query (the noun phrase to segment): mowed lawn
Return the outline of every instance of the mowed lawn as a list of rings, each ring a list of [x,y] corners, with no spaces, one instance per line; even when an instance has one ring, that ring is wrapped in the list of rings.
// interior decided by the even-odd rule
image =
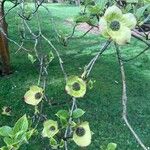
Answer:
[[[87,93],[84,98],[77,100],[78,106],[87,112],[83,115],[82,120],[87,120],[90,124],[91,129],[94,133],[92,140],[92,144],[85,149],[92,150],[99,150],[110,142],[115,142],[118,146],[118,150],[142,150],[126,126],[121,117],[122,113],[121,96],[122,93],[119,67],[115,51],[113,44],[96,63],[89,78],[96,81],[92,90],[88,89]],[[96,53],[105,41],[106,40],[99,35],[89,34],[80,39],[70,40],[67,47],[63,46],[57,41],[57,37],[55,32],[55,28],[60,32],[66,35],[71,34],[72,26],[66,23],[65,19],[71,19],[79,12],[79,8],[73,6],[53,4],[49,4],[48,7],[51,13],[52,14],[48,14],[43,7],[39,10],[40,18],[43,34],[50,38],[52,42],[56,47],[60,53],[63,60],[65,69],[68,75],[81,75],[85,66]],[[2,112],[2,106],[10,106],[12,109],[12,116],[8,117],[0,114],[0,126],[7,125],[13,126],[16,120],[26,113],[28,115],[32,116],[34,112],[34,108],[24,103],[23,98],[25,93],[31,85],[36,85],[38,78],[38,69],[37,65],[33,65],[28,59],[26,52],[22,50],[16,53],[18,47],[10,42],[11,61],[13,70],[13,74],[5,77],[0,77],[0,112]],[[150,68],[150,57],[149,52],[147,52],[136,59],[125,64],[127,84],[128,102],[128,117],[131,124],[140,137],[147,146],[150,146]],[[65,103],[55,106],[51,106],[44,102],[43,114],[48,116],[46,117],[50,119],[56,119],[54,114],[60,109],[68,109],[71,104],[70,98],[64,91],[65,82],[56,55],[55,58],[50,65],[48,71],[49,72],[47,85],[46,89],[46,93],[49,99],[57,103]],[[20,38],[18,29],[19,27],[20,21],[17,15],[15,15],[20,8],[15,8],[6,18],[9,25],[9,37],[20,43]],[[43,150],[48,147],[48,140],[41,138],[42,122],[38,129],[40,134],[31,138],[30,143],[21,147],[22,150]],[[122,47],[122,56],[126,58],[131,58],[140,52],[144,47],[146,46],[133,38],[131,44]],[[35,16],[32,21],[29,21],[29,24],[36,33],[37,31],[37,24]],[[46,53],[52,49],[42,40],[42,51]],[[29,40],[25,42],[25,46],[32,50],[34,42]],[[72,142],[70,142],[70,150],[76,150],[80,149]],[[51,18],[53,17],[56,26],[52,25]],[[11,7],[10,3],[7,3],[6,10]],[[84,32],[76,31],[76,35],[80,35]],[[1,139],[0,141],[0,146],[4,144]]]

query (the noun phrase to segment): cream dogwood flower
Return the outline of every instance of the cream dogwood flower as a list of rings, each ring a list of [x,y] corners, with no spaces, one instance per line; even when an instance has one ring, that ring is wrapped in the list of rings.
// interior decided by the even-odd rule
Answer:
[[[132,13],[122,14],[121,8],[120,10],[117,6],[113,5],[114,6],[109,7],[105,12],[104,16],[100,18],[99,25],[100,31],[103,36],[107,38],[110,38],[116,42],[117,44],[122,45],[123,45],[130,42],[131,36],[131,29],[134,29],[137,23],[135,16]]]
[[[35,106],[39,104],[41,101],[43,97],[43,89],[37,86],[32,86],[31,85],[30,90],[27,91],[24,96],[24,101],[28,104]]]
[[[44,127],[42,132],[42,136],[45,137],[51,138],[57,134],[59,132],[58,127],[57,121],[50,120],[46,120],[43,125]]]
[[[86,121],[82,123],[78,126],[77,127],[74,132],[73,135],[73,139],[76,144],[81,147],[86,147],[91,144],[91,140],[92,136],[91,131],[89,125],[90,124]]]
[[[66,84],[65,89],[69,95],[70,95],[77,98],[82,97],[85,95],[86,91],[86,85],[85,81],[84,81],[80,78],[77,76],[71,76],[69,77],[68,78]]]

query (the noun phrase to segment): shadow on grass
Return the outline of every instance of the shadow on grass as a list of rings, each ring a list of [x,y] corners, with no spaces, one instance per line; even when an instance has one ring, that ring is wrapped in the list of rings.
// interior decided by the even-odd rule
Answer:
[[[101,145],[104,145],[109,142],[117,142],[119,149],[127,150],[125,149],[133,150],[140,149],[132,136],[123,122],[121,118],[121,87],[120,74],[118,64],[115,55],[106,54],[99,60],[96,63],[90,78],[97,81],[96,82],[93,89],[88,91],[87,95],[82,99],[78,99],[78,106],[85,109],[86,113],[84,119],[88,120],[90,123],[92,131],[95,133],[93,137],[93,141],[91,145],[88,149],[99,149]],[[1,98],[0,109],[3,106],[11,106],[12,108],[13,120],[12,117],[0,116],[2,121],[1,120],[0,125],[4,125],[7,124],[12,125],[19,117],[25,113],[33,114],[33,108],[29,106],[23,102],[23,96],[29,86],[36,83],[38,77],[37,72],[32,64],[22,57],[23,58],[15,58],[14,63],[14,68],[17,71],[12,75],[8,77],[0,79],[0,83],[1,85],[0,89],[1,93],[0,98]],[[150,95],[149,93],[150,89],[150,85],[149,78],[141,73],[138,68],[133,68],[131,63],[125,65],[127,77],[128,92],[128,96],[129,100],[128,105],[129,120],[137,132],[139,133],[145,144],[149,144],[149,140],[150,136],[146,133],[150,133],[149,126],[150,122],[149,119],[150,109],[149,111],[150,101],[149,103]],[[48,97],[54,101],[61,102],[65,102],[69,103],[69,98],[64,92],[64,83],[58,62],[55,59],[50,66],[49,71],[47,93]],[[68,74],[80,74],[83,70],[84,65],[90,60],[92,56],[84,55],[86,56],[80,56],[68,55],[64,57],[64,65]],[[29,145],[23,146],[23,149],[42,149],[45,144],[45,140],[38,138],[35,141],[33,136],[32,147]],[[54,118],[54,114],[63,106],[54,107],[54,109],[45,103],[44,108],[44,114],[48,114],[48,118]],[[141,71],[146,69],[144,65],[141,69]],[[66,104],[63,108],[68,108],[68,104]],[[38,146],[39,141],[41,142]],[[10,118],[12,119],[10,122]]]
[[[121,95],[122,91],[119,67],[113,47],[107,51],[101,59],[97,61],[89,78],[97,81],[96,82],[93,89],[88,91],[84,98],[78,100],[78,106],[86,111],[86,113],[82,119],[90,122],[91,129],[94,133],[91,145],[86,149],[93,150],[100,150],[100,146],[106,145],[110,142],[114,142],[118,144],[118,150],[139,150],[141,149],[137,144],[135,140],[125,125],[121,117],[122,110],[121,103]],[[38,65],[33,66],[27,58],[27,54],[21,52],[15,55],[14,52],[16,48],[11,45],[11,55],[14,72],[15,73],[7,77],[0,78],[0,109],[4,106],[12,106],[12,117],[8,117],[0,115],[0,126],[8,124],[7,125],[13,126],[16,120],[25,113],[32,116],[34,112],[34,108],[24,103],[23,98],[24,94],[30,86],[37,83],[38,75],[37,71],[38,69]],[[149,110],[150,102],[150,81],[149,68],[150,58],[148,54],[144,54],[143,56],[125,65],[127,77],[128,93],[128,106],[129,120],[146,145],[150,145],[149,139],[150,139],[150,117],[150,108]],[[43,32],[50,38],[53,38],[52,41],[56,46],[61,54],[67,74],[72,75],[72,74],[79,75],[83,72],[84,67],[91,59],[95,53],[99,50],[99,47],[105,40],[93,35],[86,36],[84,39],[75,40],[71,40],[67,47],[64,47],[54,40],[55,35],[47,25]],[[54,114],[60,109],[67,109],[71,101],[69,96],[64,91],[65,82],[56,56],[54,60],[50,65],[46,92],[49,99],[55,102],[64,102],[67,104],[52,107],[45,102],[44,103],[44,108],[43,113],[49,118],[55,119]],[[42,120],[39,129],[39,136],[31,139],[31,145],[25,145],[20,149],[25,150],[41,150],[48,146],[48,141],[39,137],[42,129]],[[140,51],[143,46],[141,43],[137,43],[137,41],[133,41],[131,47],[123,47],[122,53],[128,57]],[[15,29],[12,29],[10,33],[14,39],[18,39]],[[52,50],[44,42],[44,51]],[[71,149],[78,149],[71,141]],[[56,19],[59,25],[62,20]],[[11,21],[11,17],[7,19]],[[69,29],[64,31],[71,31]],[[78,32],[79,35],[82,32]]]

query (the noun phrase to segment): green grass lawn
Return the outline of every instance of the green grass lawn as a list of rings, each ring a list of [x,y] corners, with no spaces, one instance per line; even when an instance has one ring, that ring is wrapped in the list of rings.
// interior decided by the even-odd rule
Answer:
[[[96,80],[96,82],[93,89],[88,91],[85,97],[77,102],[79,107],[84,109],[87,113],[83,116],[83,120],[89,121],[91,129],[94,133],[92,140],[92,144],[86,149],[91,150],[100,150],[100,146],[105,146],[110,142],[115,142],[118,146],[118,150],[141,150],[141,149],[121,118],[122,111],[121,102],[121,93],[122,93],[119,67],[114,47],[113,45],[96,63],[94,68],[89,78],[90,79]],[[17,46],[10,42],[11,61],[13,70],[13,74],[4,77],[0,77],[0,113],[3,106],[11,106],[12,110],[12,117],[5,116],[0,114],[0,126],[8,124],[7,125],[13,126],[16,120],[26,113],[32,116],[34,111],[32,107],[23,102],[23,96],[30,86],[37,83],[38,77],[38,71],[37,66],[35,66],[28,60],[26,52],[21,51],[16,54]],[[145,145],[150,146],[150,92],[150,56],[148,52],[139,57],[139,58],[125,64],[127,80],[128,106],[129,121],[145,144]],[[64,66],[68,75],[80,75],[83,71],[84,66],[87,64],[105,40],[98,35],[88,34],[84,38],[70,41],[67,47],[62,46],[55,38],[55,35],[53,27],[46,11],[42,7],[40,10],[40,17],[42,24],[42,28],[43,32],[47,37],[51,38],[53,43],[58,49],[64,62]],[[55,102],[66,102],[66,104],[58,106],[49,106],[45,101],[43,113],[49,118],[55,119],[54,114],[60,109],[68,109],[71,101],[68,95],[64,91],[65,82],[56,56],[49,68],[49,73],[46,91],[49,98]],[[49,8],[56,24],[56,28],[67,34],[71,33],[72,28],[63,21],[66,19],[71,18],[79,12],[79,7],[56,5],[49,4]],[[9,25],[9,36],[19,42],[19,36],[18,29],[19,19],[14,14],[18,11],[18,7],[7,16],[7,21]],[[137,54],[146,46],[132,38],[131,45],[123,46],[121,52],[124,57],[129,58]],[[39,136],[33,136],[30,141],[31,145],[24,145],[20,148],[23,150],[43,150],[48,147],[47,140],[41,138],[40,133]],[[51,49],[44,42],[41,49],[46,52]],[[26,41],[26,46],[33,49],[33,41]],[[36,19],[35,19],[30,23],[36,33]],[[71,142],[70,145],[74,145],[70,149],[76,150],[80,149]],[[75,34],[79,35],[83,33],[79,31]],[[39,132],[41,132],[42,126],[39,127]],[[0,141],[0,146],[3,144],[1,139]],[[7,4],[7,10],[10,4]]]

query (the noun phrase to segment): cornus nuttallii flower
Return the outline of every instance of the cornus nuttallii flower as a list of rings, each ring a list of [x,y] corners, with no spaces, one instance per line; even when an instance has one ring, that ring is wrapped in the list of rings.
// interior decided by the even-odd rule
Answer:
[[[11,116],[11,107],[5,106],[2,108],[2,114],[7,116]]]
[[[36,106],[37,105],[42,101],[43,95],[43,89],[37,86],[32,86],[31,85],[30,90],[27,91],[24,96],[24,101],[28,104]]]
[[[86,146],[90,145],[91,141],[91,137],[92,135],[90,129],[89,124],[86,120],[86,122],[84,122],[79,125],[78,125],[73,134],[73,139],[76,144],[81,147],[88,147]]]
[[[68,94],[72,96],[77,98],[82,97],[85,95],[86,91],[86,85],[85,81],[84,81],[80,78],[77,76],[72,76],[68,77],[66,84],[65,90],[66,90]]]
[[[110,38],[116,42],[117,44],[122,45],[123,45],[130,42],[131,36],[131,29],[134,29],[137,23],[135,16],[132,13],[122,14],[122,12],[118,7],[114,5],[114,6],[109,7],[105,12],[105,13],[103,17],[101,17],[99,24],[100,31],[103,36],[107,38]]]
[[[50,120],[46,120],[43,125],[44,127],[42,132],[42,136],[45,137],[51,138],[58,133],[59,129],[58,131],[58,125],[57,121]]]

